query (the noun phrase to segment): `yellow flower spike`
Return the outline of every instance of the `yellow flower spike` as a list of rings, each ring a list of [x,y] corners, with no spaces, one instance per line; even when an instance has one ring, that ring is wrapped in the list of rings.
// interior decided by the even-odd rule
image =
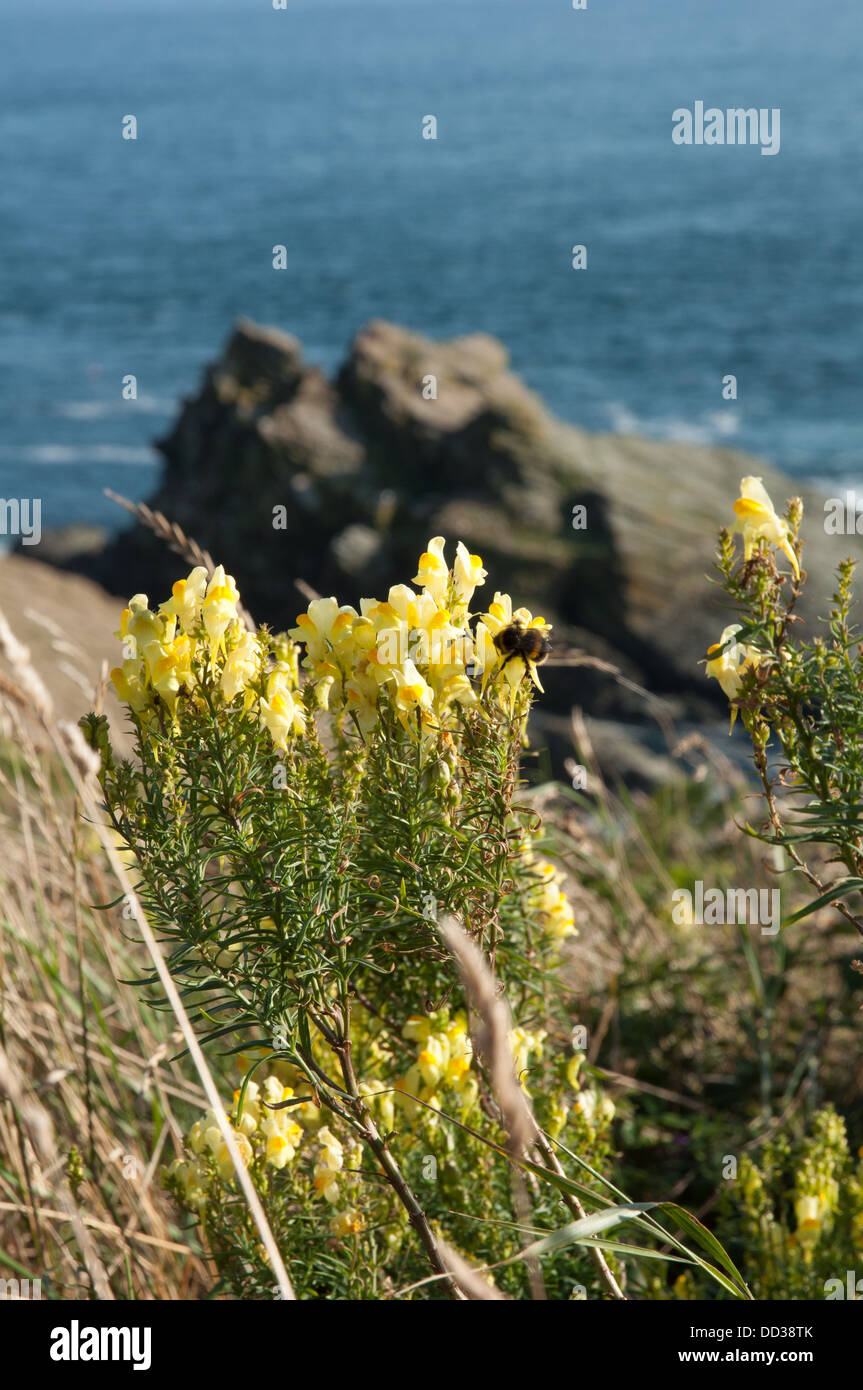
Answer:
[[[749,561],[759,540],[764,540],[781,550],[789,560],[796,578],[800,575],[798,560],[791,544],[788,523],[776,513],[771,500],[759,477],[747,476],[741,480],[740,488],[741,494],[734,504],[736,520],[731,528],[732,534],[742,534],[744,543],[744,558]]]

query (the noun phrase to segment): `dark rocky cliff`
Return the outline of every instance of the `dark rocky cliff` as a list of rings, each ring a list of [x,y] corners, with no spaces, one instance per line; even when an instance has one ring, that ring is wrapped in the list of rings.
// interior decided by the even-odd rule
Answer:
[[[697,715],[712,709],[718,690],[705,682],[697,663],[728,619],[705,577],[711,573],[716,529],[730,521],[741,475],[761,474],[778,510],[797,487],[764,464],[732,451],[589,433],[559,422],[510,370],[504,346],[482,333],[440,343],[381,321],[362,329],[334,381],[304,362],[299,341],[277,330],[242,321],[161,446],[166,462],[162,484],[149,504],[177,522],[238,577],[245,601],[257,619],[285,628],[303,605],[294,578],[351,602],[413,576],[417,557],[431,535],[464,540],[482,555],[489,573],[487,595],[503,588],[554,624],[557,647],[573,645],[615,662],[633,680],[672,697],[677,711]],[[64,560],[120,595],[134,589],[161,594],[184,568],[145,528],[137,526],[99,552]],[[640,699],[596,672],[548,668],[548,708],[564,709],[576,700],[597,715],[643,716]],[[860,538],[825,536],[822,500],[803,491],[808,510],[804,563],[812,575],[802,614],[824,612],[836,562],[847,553],[863,554]],[[573,507],[587,507],[587,529],[573,530]],[[285,529],[274,528],[274,508],[284,508]]]

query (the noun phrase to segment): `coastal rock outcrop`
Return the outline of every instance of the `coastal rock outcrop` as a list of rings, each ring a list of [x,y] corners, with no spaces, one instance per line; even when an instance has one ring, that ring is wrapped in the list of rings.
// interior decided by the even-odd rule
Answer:
[[[304,604],[294,580],[351,602],[413,575],[416,558],[432,534],[464,539],[482,555],[489,574],[487,595],[504,588],[555,625],[556,646],[577,647],[621,668],[630,686],[594,668],[548,668],[549,706],[564,709],[576,699],[598,717],[644,717],[644,705],[633,684],[670,696],[673,708],[691,715],[712,710],[719,691],[707,683],[698,662],[729,618],[710,584],[716,529],[730,522],[741,476],[761,475],[778,509],[793,492],[801,492],[808,509],[803,563],[813,576],[800,614],[824,612],[836,563],[847,554],[863,555],[861,538],[825,536],[822,500],[762,463],[731,450],[588,432],[557,420],[510,369],[505,347],[485,333],[439,342],[379,320],[360,331],[334,381],[304,361],[300,342],[277,329],[242,321],[159,447],[166,458],[162,484],[149,504],[180,525],[237,575],[247,605],[257,618],[285,628]],[[136,589],[164,593],[183,566],[145,527],[137,526],[101,551],[70,561],[114,592],[124,593],[134,573]]]

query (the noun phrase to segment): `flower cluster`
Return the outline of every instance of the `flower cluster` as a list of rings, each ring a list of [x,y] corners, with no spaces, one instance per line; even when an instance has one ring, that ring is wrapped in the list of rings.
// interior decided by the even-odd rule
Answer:
[[[527,897],[527,907],[537,922],[544,937],[549,943],[557,943],[578,934],[572,906],[563,889],[565,876],[554,864],[538,855],[529,844],[523,850],[521,860],[526,876],[531,883]]]
[[[239,1090],[234,1093],[234,1112],[225,1112],[242,1159],[248,1166],[254,1159],[280,1170],[296,1155],[303,1132],[289,1108],[273,1109],[293,1097],[293,1088],[284,1085],[278,1075],[268,1075],[260,1086],[253,1081],[248,1082],[241,1112],[239,1106],[241,1095]],[[179,1184],[187,1205],[199,1211],[207,1205],[208,1182],[214,1168],[221,1182],[232,1182],[234,1175],[233,1164],[214,1112],[210,1110],[194,1124],[187,1138],[188,1159],[176,1161],[168,1171]]]
[[[473,678],[482,675],[482,690],[499,669],[513,693],[527,674],[538,684],[534,662],[517,654],[508,660],[494,641],[506,626],[537,627],[545,633],[548,625],[525,609],[513,610],[511,597],[497,592],[488,612],[475,618],[469,610],[476,588],[486,583],[482,561],[459,541],[453,566],[449,569],[444,554],[444,537],[430,539],[413,580],[419,591],[404,583],[390,587],[386,600],[363,598],[359,610],[332,597],[313,600],[288,635],[306,648],[303,666],[314,683],[317,705],[338,714],[347,714],[365,737],[378,723],[382,701],[388,705],[405,728],[429,738],[457,723],[457,711],[477,705],[480,695]]]
[[[783,1132],[766,1141],[758,1153],[741,1155],[736,1180],[725,1187],[721,1202],[721,1237],[732,1231],[743,1240],[746,1257],[745,1275],[756,1298],[824,1298],[826,1282],[847,1269],[858,1268],[863,1251],[863,1150],[852,1156],[843,1119],[829,1106],[811,1116],[809,1135],[796,1141]]]
[[[455,1098],[462,1114],[466,1114],[476,1103],[478,1096],[477,1080],[470,1072],[473,1055],[465,1014],[459,1012],[451,1017],[447,1008],[428,1015],[412,1015],[402,1029],[402,1037],[416,1045],[416,1060],[396,1082],[396,1103],[408,1117],[425,1116],[434,1122],[434,1116],[415,1102],[421,1101],[433,1110],[443,1109],[441,1096],[448,1092]]]
[[[739,498],[733,503],[736,519],[729,534],[742,534],[744,545],[744,561],[750,561],[762,543],[781,550],[791,563],[795,579],[800,579],[799,563],[793,544],[793,534],[789,523],[777,514],[760,478],[748,476],[741,480]],[[733,730],[738,711],[737,700],[748,672],[758,670],[767,660],[765,654],[752,644],[735,640],[742,629],[742,624],[734,623],[725,627],[718,641],[708,648],[705,666],[708,677],[717,679],[731,706],[731,726]],[[732,552],[731,541],[726,539],[728,562],[730,566]]]
[[[405,728],[427,739],[458,724],[458,711],[476,706],[490,679],[502,672],[512,705],[525,674],[541,690],[534,660],[528,656],[500,651],[497,639],[505,628],[550,630],[544,620],[523,608],[514,610],[510,596],[497,591],[487,613],[472,615],[469,610],[476,589],[486,582],[482,561],[459,541],[452,569],[446,565],[444,537],[434,537],[421,557],[412,584],[392,585],[385,600],[362,598],[359,610],[332,597],[313,600],[287,635],[304,649],[302,665],[312,683],[316,707],[348,718],[365,738],[377,724],[385,704]],[[229,704],[242,695],[244,711],[253,710],[280,750],[305,729],[307,715],[299,692],[298,648],[285,641],[277,652],[248,628],[239,608],[240,596],[234,579],[220,565],[210,578],[200,565],[174,584],[171,598],[152,611],[144,594],[135,595],[123,613],[117,636],[123,644],[123,662],[110,673],[118,695],[148,728],[156,726],[159,701],[175,719],[181,694],[200,701],[204,689]]]
[[[173,585],[172,597],[152,612],[145,594],[134,595],[123,614],[117,635],[123,646],[123,663],[110,673],[119,698],[127,704],[146,727],[157,727],[159,701],[175,720],[182,694],[202,704],[205,692],[229,705],[242,694],[244,710],[254,709],[262,725],[267,728],[276,747],[284,749],[290,736],[304,731],[305,714],[300,700],[296,649],[286,644],[271,657],[266,645],[247,626],[239,610],[240,595],[234,579],[218,566],[209,581],[204,567],[199,566]]]

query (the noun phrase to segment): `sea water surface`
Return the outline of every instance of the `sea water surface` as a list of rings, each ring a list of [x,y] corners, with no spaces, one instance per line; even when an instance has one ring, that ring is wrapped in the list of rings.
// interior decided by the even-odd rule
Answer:
[[[507,343],[515,370],[563,417],[588,427],[725,443],[756,452],[799,476],[863,487],[863,103],[863,18],[858,0],[593,0],[577,12],[569,0],[288,0],[284,11],[260,0],[4,0],[0,32],[0,497],[41,497],[43,528],[73,520],[122,521],[101,488],[146,497],[158,473],[153,444],[241,314],[278,325],[300,336],[310,359],[332,369],[363,322],[380,315],[440,337],[484,329]],[[774,157],[752,147],[674,145],[671,112],[700,100],[707,106],[780,109],[782,145]],[[575,244],[587,246],[587,270],[572,270]],[[287,247],[287,270],[272,269],[275,244]],[[137,118],[138,140],[120,137],[126,115]],[[122,381],[137,377],[138,400],[122,400]],[[726,375],[738,378],[738,400],[722,399]],[[421,138],[426,115],[438,119],[438,139]]]

